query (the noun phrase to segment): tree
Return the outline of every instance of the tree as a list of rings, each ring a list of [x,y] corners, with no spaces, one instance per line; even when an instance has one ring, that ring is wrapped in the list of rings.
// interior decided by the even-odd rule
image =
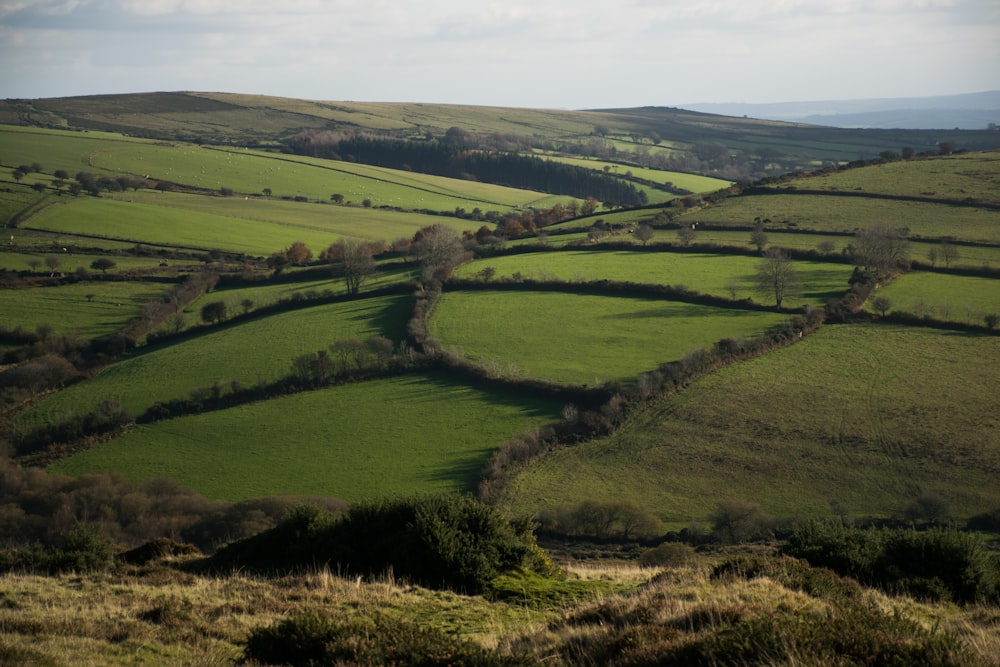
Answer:
[[[760,218],[757,218],[752,232],[750,238],[750,244],[755,246],[759,252],[763,252],[764,247],[768,242],[768,237],[764,230],[764,226]]]
[[[99,270],[105,275],[107,270],[115,268],[116,264],[114,261],[108,258],[99,258],[90,263],[90,269]]]
[[[200,312],[202,320],[207,323],[219,323],[225,320],[227,312],[226,304],[222,301],[216,301],[205,304],[202,308]]]
[[[758,266],[756,277],[756,285],[758,293],[774,296],[777,306],[781,307],[783,300],[787,297],[793,297],[800,296],[802,291],[801,282],[798,274],[785,252],[773,248],[765,251],[763,258]]]
[[[14,179],[19,183],[24,177],[27,174],[19,168],[14,170],[13,170],[12,174]]]
[[[687,247],[692,243],[696,235],[696,231],[692,226],[684,224],[677,231],[677,236],[682,246]]]
[[[950,268],[950,264],[957,261],[959,259],[960,255],[959,251],[957,247],[947,242],[942,242],[940,246],[940,257],[945,261],[946,268]]]
[[[312,253],[304,242],[296,241],[286,250],[285,254],[288,261],[294,264],[302,264],[309,261],[312,257]]]
[[[871,303],[872,307],[878,311],[883,318],[886,313],[891,307],[891,302],[889,298],[881,295],[874,298]]]
[[[46,266],[50,269],[50,275],[54,275],[56,271],[60,266],[62,262],[62,258],[57,255],[48,255],[45,259]]]
[[[29,257],[26,261],[27,265],[31,268],[32,272],[36,272],[38,268],[41,264],[41,260],[36,257]]]
[[[883,223],[870,228],[859,230],[856,234],[855,261],[867,271],[874,272],[878,275],[884,275],[894,269],[904,267],[909,264],[909,243],[907,237],[909,229],[903,228],[895,228]]]
[[[334,203],[339,204],[343,203],[344,199],[344,195],[337,193],[331,195],[331,199]]]
[[[643,246],[646,246],[649,240],[653,238],[655,231],[649,224],[640,224],[634,234],[637,239],[641,241]]]
[[[419,230],[414,236],[412,249],[421,261],[423,280],[443,280],[447,278],[455,267],[465,259],[465,249],[460,235],[454,230],[442,224],[436,224]]]
[[[370,244],[356,239],[340,239],[329,247],[324,254],[333,264],[335,268],[340,268],[348,294],[357,295],[363,283],[376,272],[376,263],[373,257],[373,250]]]
[[[269,198],[272,194],[272,189],[270,188],[263,188],[262,193],[263,193],[265,197]]]

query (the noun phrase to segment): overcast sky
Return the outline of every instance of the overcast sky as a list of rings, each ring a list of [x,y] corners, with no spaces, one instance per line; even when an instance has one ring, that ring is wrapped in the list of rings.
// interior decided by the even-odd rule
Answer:
[[[254,93],[322,100],[430,102],[550,108],[673,106],[702,102],[775,102],[939,95],[1000,89],[1000,0],[430,0],[0,0],[0,98],[185,90]]]

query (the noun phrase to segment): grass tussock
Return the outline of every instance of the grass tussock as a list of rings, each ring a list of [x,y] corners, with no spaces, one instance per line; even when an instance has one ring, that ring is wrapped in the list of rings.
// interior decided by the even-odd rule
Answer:
[[[0,579],[0,664],[61,665],[176,664],[453,665],[743,665],[997,665],[999,614],[995,606],[921,602],[907,597],[889,597],[829,571],[786,556],[734,557],[710,567],[704,556],[692,565],[670,568],[570,567],[563,578],[513,577],[494,585],[507,595],[468,596],[401,583],[389,577],[363,580],[323,570],[279,577],[195,576],[178,570],[176,555],[138,567],[120,564],[110,572],[46,576],[7,574]]]

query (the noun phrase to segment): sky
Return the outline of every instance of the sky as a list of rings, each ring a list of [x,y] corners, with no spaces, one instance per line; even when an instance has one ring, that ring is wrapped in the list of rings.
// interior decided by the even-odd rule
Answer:
[[[31,98],[157,91],[213,91],[274,95],[315,100],[448,103],[558,109],[664,106],[711,102],[761,103],[941,95],[1000,90],[1000,0],[428,0],[0,0],[0,98]]]

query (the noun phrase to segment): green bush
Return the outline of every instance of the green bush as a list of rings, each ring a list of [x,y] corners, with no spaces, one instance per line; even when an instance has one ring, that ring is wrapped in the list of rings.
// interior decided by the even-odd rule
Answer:
[[[378,575],[388,572],[428,587],[447,588],[474,594],[482,592],[491,580],[501,574],[525,568],[547,574],[551,573],[551,565],[536,545],[528,522],[513,524],[498,511],[471,497],[459,495],[431,496],[370,502],[354,506],[347,515],[340,517],[315,509],[302,509],[274,528],[220,550],[207,564],[214,569],[245,569],[267,572],[283,572],[329,566],[337,571],[352,574]]]
[[[427,666],[444,665],[485,667],[535,664],[526,658],[506,657],[445,633],[433,627],[421,627],[414,622],[377,616],[371,621],[358,618],[339,619],[313,613],[303,613],[268,627],[255,630],[248,638],[244,654],[244,660],[270,665],[308,665],[314,667],[341,665],[394,665],[400,667],[415,665]]]
[[[981,538],[973,534],[941,529],[922,531],[911,529],[889,529],[867,530],[830,523],[813,522],[795,531],[784,547],[784,552],[854,578],[867,585],[878,586],[889,591],[932,600],[945,599],[960,602],[994,602],[1000,599],[1000,561],[984,548]]]
[[[100,536],[99,531],[93,526],[86,524],[77,524],[59,538],[54,546],[44,546],[39,543],[24,549],[13,549],[0,552],[0,571],[26,571],[53,574],[63,572],[89,572],[107,569],[113,565],[114,560],[111,544]]]

